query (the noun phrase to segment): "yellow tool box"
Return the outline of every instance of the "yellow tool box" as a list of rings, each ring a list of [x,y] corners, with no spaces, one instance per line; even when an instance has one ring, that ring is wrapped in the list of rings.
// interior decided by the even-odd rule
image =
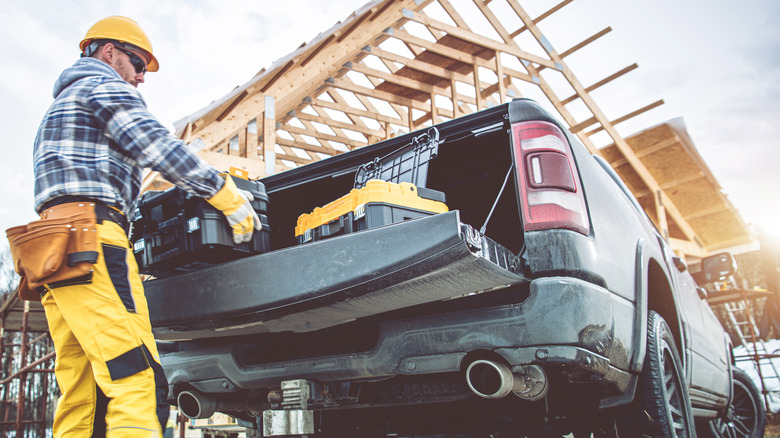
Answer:
[[[350,193],[322,207],[315,208],[311,213],[299,216],[295,231],[298,244],[319,240],[338,235],[364,230],[448,211],[445,201],[444,193],[426,188],[419,188],[408,182],[396,183],[373,179],[366,182],[365,186],[359,189],[352,189]]]

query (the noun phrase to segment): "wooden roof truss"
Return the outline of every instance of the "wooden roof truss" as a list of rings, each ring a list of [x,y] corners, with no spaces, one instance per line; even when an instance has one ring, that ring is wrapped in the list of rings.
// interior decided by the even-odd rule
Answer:
[[[564,51],[556,51],[537,25],[574,0],[564,0],[537,17],[531,17],[517,0],[376,0],[356,11],[345,20],[298,49],[216,103],[185,120],[179,134],[186,142],[203,141],[205,153],[214,152],[243,161],[257,170],[253,176],[261,176],[300,166],[436,123],[506,102],[533,89],[548,101],[575,135],[595,154],[602,153],[592,140],[593,135],[606,132],[622,161],[630,165],[640,181],[638,190],[654,194],[654,221],[669,238],[670,222],[689,255],[706,255],[704,244],[662,187],[616,130],[615,125],[664,103],[660,100],[610,121],[592,98],[590,93],[638,67],[634,64],[588,86],[581,84],[564,59],[611,31],[608,27]],[[575,116],[572,107],[586,110]],[[153,174],[147,180],[147,187],[152,187]],[[520,43],[529,40],[533,49]],[[481,28],[473,27],[473,22],[483,23]]]

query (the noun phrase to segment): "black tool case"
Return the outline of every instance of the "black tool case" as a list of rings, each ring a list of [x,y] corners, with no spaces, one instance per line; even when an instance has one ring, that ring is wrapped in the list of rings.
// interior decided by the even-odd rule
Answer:
[[[426,188],[429,161],[437,157],[440,142],[439,131],[435,128],[430,128],[424,133],[414,137],[406,144],[386,155],[375,158],[359,167],[355,174],[353,188],[348,194],[321,207],[317,207],[310,213],[299,215],[295,231],[297,243],[301,244],[340,235],[379,227],[448,211],[444,193]]]
[[[296,237],[299,244],[384,226],[448,211],[445,201],[444,193],[424,188],[419,188],[410,182],[394,183],[375,179],[369,181],[361,188],[352,190],[346,195],[322,207],[315,208],[311,213],[299,216],[296,227]]]
[[[407,182],[411,183],[418,187],[426,187],[429,161],[437,157],[440,142],[439,131],[433,126],[424,133],[412,138],[410,143],[383,157],[376,157],[371,161],[362,165],[355,174],[354,188],[361,189],[369,180],[378,179],[384,181],[396,183]]]
[[[134,213],[131,240],[138,265],[141,273],[161,277],[195,271],[206,267],[256,254],[270,251],[270,224],[267,216],[269,200],[262,182],[230,176],[239,189],[249,191],[255,197],[251,203],[262,223],[262,230],[254,232],[252,239],[248,243],[234,244],[232,230],[224,215],[201,198],[176,187],[163,191],[144,193]]]

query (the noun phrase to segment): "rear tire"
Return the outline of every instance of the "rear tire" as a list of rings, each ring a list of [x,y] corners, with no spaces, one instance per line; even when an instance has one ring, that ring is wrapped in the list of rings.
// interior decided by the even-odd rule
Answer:
[[[740,369],[734,368],[733,373],[733,399],[726,413],[722,416],[711,421],[708,425],[708,430],[701,434],[706,437],[723,438],[758,438],[763,437],[766,420],[764,402],[758,389],[750,377]]]
[[[620,433],[619,436],[635,436],[663,438],[668,437],[688,438],[696,436],[687,386],[682,369],[681,362],[671,331],[663,318],[652,310],[648,317],[647,350],[643,369],[640,375],[636,398],[631,406],[634,421],[624,428],[632,430],[627,434]]]

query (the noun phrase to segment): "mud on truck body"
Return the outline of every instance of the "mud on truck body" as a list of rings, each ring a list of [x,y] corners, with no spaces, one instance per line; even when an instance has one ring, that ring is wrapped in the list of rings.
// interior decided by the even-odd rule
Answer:
[[[169,398],[189,417],[207,417],[217,410],[232,415],[262,436],[302,435],[325,436],[562,436],[695,436],[695,423],[706,434],[734,426],[730,415],[733,381],[729,339],[698,291],[683,261],[674,254],[621,180],[603,159],[596,157],[533,100],[520,99],[263,179],[269,198],[270,252],[145,282],[154,331],[170,386]],[[387,157],[426,136],[436,143],[416,190],[442,192],[449,211],[305,243],[293,231],[299,216],[333,201],[354,189],[356,173],[377,157]]]

